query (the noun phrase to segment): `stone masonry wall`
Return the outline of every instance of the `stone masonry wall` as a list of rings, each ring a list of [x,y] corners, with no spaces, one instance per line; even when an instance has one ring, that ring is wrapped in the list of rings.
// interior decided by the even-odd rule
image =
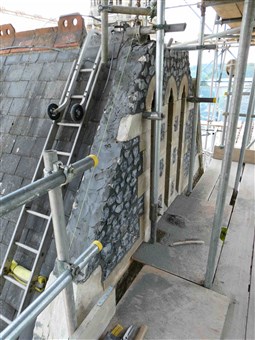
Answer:
[[[90,243],[95,239],[99,239],[103,243],[104,247],[100,257],[93,267],[100,263],[103,271],[103,279],[106,279],[139,237],[144,239],[145,228],[141,219],[145,219],[145,214],[148,223],[148,209],[150,181],[148,181],[150,169],[148,165],[150,142],[144,146],[143,138],[148,138],[151,133],[150,123],[141,118],[142,113],[145,109],[148,89],[155,72],[155,42],[149,42],[143,45],[138,45],[133,41],[129,41],[120,51],[117,69],[111,91],[91,151],[99,157],[99,164],[97,168],[85,174],[75,201],[75,205],[68,225],[71,241],[71,253],[74,258]],[[178,89],[185,74],[187,79],[186,97],[191,93],[191,81],[189,70],[188,54],[179,52],[176,53],[165,51],[164,96],[170,76],[174,76]],[[117,134],[121,134],[121,122],[131,116],[139,118],[140,129],[134,133],[134,126],[130,127],[130,134],[125,138],[117,138]],[[186,109],[185,127],[185,144],[190,144],[191,111]],[[189,161],[187,154],[188,148],[185,148],[185,155],[182,166],[184,170],[188,167]],[[163,179],[165,150],[163,152],[161,175]],[[140,178],[145,177],[141,189]],[[164,145],[164,137],[161,144]]]

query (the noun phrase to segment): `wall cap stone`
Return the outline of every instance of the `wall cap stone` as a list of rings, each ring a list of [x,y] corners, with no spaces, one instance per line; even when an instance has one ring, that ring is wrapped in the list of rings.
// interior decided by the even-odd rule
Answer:
[[[129,115],[121,119],[118,131],[117,137],[117,141],[119,142],[123,142],[128,141],[138,136],[142,133],[142,113],[137,113],[139,114]]]

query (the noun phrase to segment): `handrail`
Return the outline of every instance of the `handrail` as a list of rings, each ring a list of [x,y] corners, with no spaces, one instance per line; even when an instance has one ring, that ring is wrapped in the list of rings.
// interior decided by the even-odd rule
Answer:
[[[29,184],[1,198],[0,199],[0,217],[17,208],[22,205],[26,204],[36,198],[40,197],[52,189],[70,182],[82,172],[88,170],[93,167],[97,166],[98,162],[97,156],[93,155],[89,155],[83,159],[76,162],[66,167],[59,164],[58,169],[55,171],[47,175],[47,176]]]
[[[16,339],[26,327],[30,325],[33,320],[50,304],[60,292],[70,284],[77,274],[80,275],[81,271],[93,257],[101,251],[103,247],[100,241],[96,240],[76,259],[74,263],[61,274],[48,288],[21,313],[15,320],[0,333],[0,339]]]

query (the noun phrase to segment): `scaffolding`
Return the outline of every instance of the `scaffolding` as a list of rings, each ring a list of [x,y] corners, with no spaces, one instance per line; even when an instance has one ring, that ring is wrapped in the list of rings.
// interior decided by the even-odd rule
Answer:
[[[198,49],[198,56],[195,91],[194,96],[194,111],[190,159],[189,180],[187,192],[188,196],[193,191],[194,167],[196,152],[196,140],[199,121],[199,105],[204,100],[200,98],[202,56],[205,49],[215,49],[215,56],[213,64],[213,72],[210,93],[213,98],[214,82],[214,72],[218,66],[218,56],[219,38],[226,38],[225,44],[220,43],[223,48],[220,73],[225,62],[226,51],[230,49],[231,41],[236,33],[240,34],[238,54],[238,63],[231,62],[230,66],[227,96],[221,142],[221,146],[225,149],[221,172],[219,189],[215,208],[213,225],[204,286],[211,289],[214,276],[216,254],[222,221],[223,211],[226,199],[226,190],[228,184],[239,116],[245,78],[245,74],[254,25],[255,5],[253,1],[245,0],[241,26],[219,32],[217,25],[230,22],[216,17],[215,22],[216,32],[206,36],[204,32],[206,21],[206,7],[215,5],[218,1],[201,1],[201,13],[200,34],[199,39],[185,43],[170,45],[170,49],[187,50]],[[65,228],[63,220],[59,220],[59,216],[63,216],[63,202],[59,186],[73,179],[75,175],[95,165],[95,158],[91,157],[72,165],[67,169],[57,169],[54,174],[37,181],[1,199],[1,214],[6,213],[32,199],[40,193],[42,194],[49,191],[54,230],[57,244],[58,261],[66,264],[68,257],[65,249],[66,237],[62,232]],[[73,271],[78,266],[80,271],[87,264],[90,259],[103,248],[96,240],[74,263],[72,268],[65,269],[52,286],[48,289],[35,301],[10,325],[1,334],[2,338],[18,336],[25,327],[65,288],[68,319],[70,335],[75,330],[77,323],[73,307],[73,291],[66,288],[74,278]],[[162,102],[163,67],[164,35],[167,28],[165,24],[165,1],[159,1],[156,29],[156,117],[154,117],[152,126],[155,137],[152,161],[151,221],[152,236],[151,240],[153,244],[156,240],[157,223],[159,206],[158,201],[159,155]],[[109,6],[108,1],[104,0],[100,6],[102,29],[102,40],[101,63],[108,63],[108,13],[121,13],[133,15],[143,15],[147,16],[151,14],[150,8],[134,7]],[[255,104],[254,96],[255,92],[255,72],[254,72],[246,118],[240,155],[233,194],[236,197],[240,180],[242,166],[244,159],[245,150],[253,144],[251,140],[251,127]],[[54,171],[53,164],[57,164],[56,154],[52,152],[45,153],[45,167],[48,172]],[[211,110],[214,99],[210,97],[209,103],[206,132],[210,129],[212,118],[216,114]],[[220,78],[216,87],[216,99],[218,99]],[[221,1],[222,5],[230,3],[230,1]],[[205,148],[208,142],[206,137]],[[72,172],[68,172],[72,168]]]

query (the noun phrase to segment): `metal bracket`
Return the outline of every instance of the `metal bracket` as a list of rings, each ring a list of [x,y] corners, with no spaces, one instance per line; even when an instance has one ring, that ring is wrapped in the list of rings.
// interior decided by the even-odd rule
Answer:
[[[113,290],[113,286],[109,286],[108,288],[99,300],[98,299],[97,306],[102,306],[108,298]]]
[[[197,103],[216,103],[216,98],[212,98],[200,97],[188,97],[187,100],[188,102]]]
[[[87,277],[86,273],[84,272],[83,272],[86,268],[82,271],[79,266],[77,266],[71,263],[65,263],[65,267],[70,271],[73,281],[77,284],[84,283],[86,281]]]
[[[156,30],[164,30],[166,32],[181,32],[185,30],[187,25],[186,23],[170,24],[164,23],[166,24],[159,24],[153,25],[153,29]]]
[[[164,114],[163,113],[153,112],[143,112],[142,116],[144,119],[153,120],[162,120],[164,118]]]
[[[153,25],[153,28],[157,30],[164,30],[168,27],[167,26],[166,24],[161,24],[157,25]]]
[[[48,170],[44,168],[43,170],[44,176],[45,177],[46,177],[54,173],[55,172],[59,171],[58,170],[63,168],[63,163],[59,161],[58,161],[54,163],[53,164],[53,170]]]
[[[111,12],[112,8],[112,6],[110,5],[99,5],[98,8],[98,12],[101,13],[99,12],[104,11]]]
[[[70,165],[66,166],[64,166],[63,171],[64,174],[66,178],[65,184],[64,182],[61,186],[63,186],[70,182],[69,178],[71,178],[69,177],[73,178],[74,168],[71,163]]]

